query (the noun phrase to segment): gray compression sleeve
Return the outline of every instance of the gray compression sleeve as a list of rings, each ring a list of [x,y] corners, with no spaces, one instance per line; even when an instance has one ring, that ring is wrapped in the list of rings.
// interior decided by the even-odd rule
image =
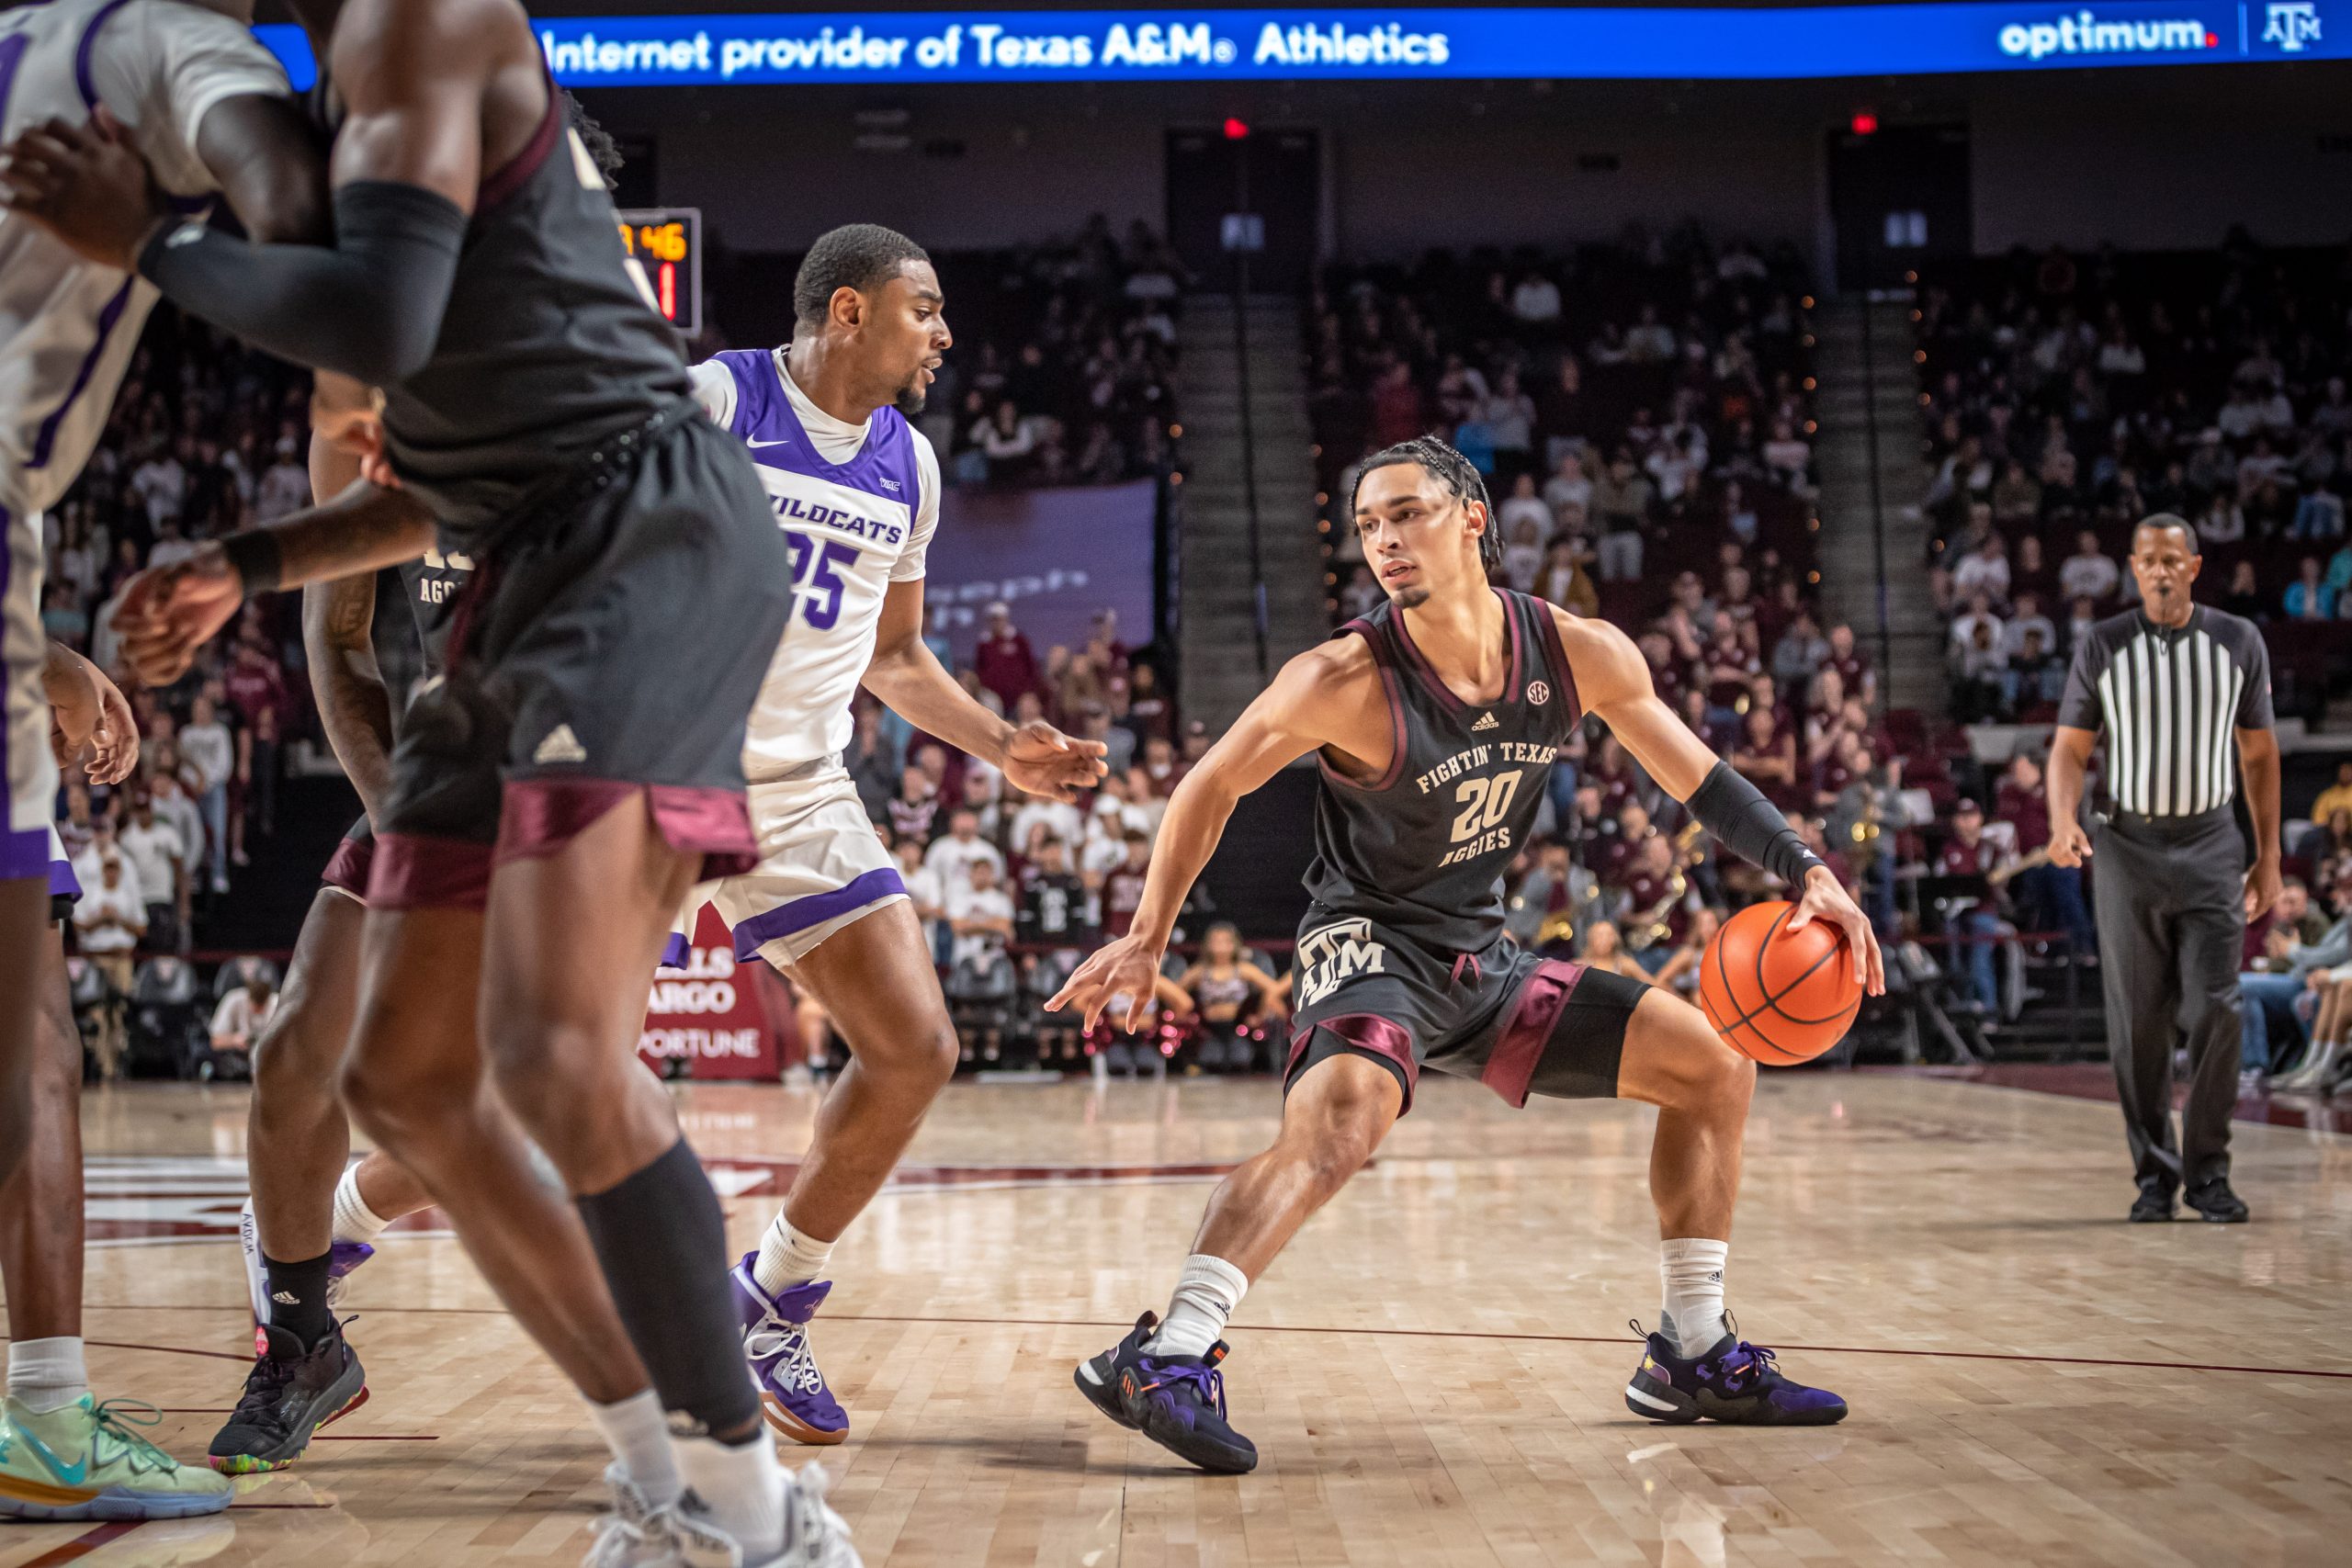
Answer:
[[[336,189],[334,202],[337,233],[335,245],[257,244],[195,223],[164,229],[150,240],[139,258],[139,270],[179,306],[270,353],[296,363],[347,375],[372,386],[392,386],[424,367],[435,346],[469,220],[454,201],[421,187],[391,181],[356,181]]]
[[[1809,869],[1822,863],[1786,823],[1782,816],[1752,784],[1720,760],[1685,804],[1701,825],[1734,853],[1788,883],[1792,888],[1801,888]]]

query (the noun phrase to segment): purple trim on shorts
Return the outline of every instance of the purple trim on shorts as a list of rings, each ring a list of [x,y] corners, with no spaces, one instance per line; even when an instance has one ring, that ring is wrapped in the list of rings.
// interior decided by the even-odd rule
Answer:
[[[1351,1049],[1374,1055],[1395,1064],[1403,1077],[1404,1100],[1398,1115],[1409,1113],[1419,1070],[1409,1032],[1391,1019],[1369,1013],[1340,1015],[1318,1021],[1295,1036],[1283,1076],[1286,1086],[1317,1031],[1328,1031]]]
[[[52,457],[55,440],[64,417],[90,384],[113,329],[119,322],[130,299],[136,279],[129,277],[100,310],[96,339],[81,364],[63,400],[45,418],[36,433],[32,452],[26,465],[28,469],[44,469]]]
[[[691,948],[688,936],[673,931],[668,936],[662,957],[658,960],[658,967],[684,968],[691,960]]]
[[[516,859],[539,858],[556,853],[616,807],[631,798],[644,798],[657,831],[673,850],[703,854],[699,882],[748,872],[759,863],[757,848],[742,791],[715,787],[654,784],[590,778],[537,778],[508,781],[503,786],[501,824],[492,863],[500,866]]]
[[[430,908],[482,909],[486,905],[492,858],[492,845],[472,840],[385,832],[378,835],[364,900],[370,909],[389,911]]]
[[[542,166],[555,144],[565,119],[562,96],[550,75],[546,82],[549,100],[546,113],[526,146],[504,165],[481,181],[477,192],[476,213],[495,206],[511,197]]]
[[[1481,1081],[1514,1108],[1523,1108],[1532,1077],[1551,1038],[1555,1025],[1587,969],[1582,964],[1544,959],[1521,986],[1510,1022],[1481,1073]]]
[[[734,953],[738,962],[747,962],[757,956],[766,942],[833,919],[889,897],[907,895],[903,882],[896,867],[884,867],[865,873],[837,890],[797,898],[737,925],[733,931]]]
[[[322,874],[322,883],[366,902],[368,897],[372,863],[375,857],[375,840],[345,838],[339,842]]]
[[[51,860],[49,865],[49,885],[51,897],[79,899],[84,890],[70,863],[62,860]]]
[[[6,710],[10,674],[5,661],[0,661],[0,881],[13,881],[51,874],[51,830],[47,826],[34,829],[16,829],[7,825],[13,803],[6,792],[10,786],[7,761],[8,726]],[[7,535],[14,523],[11,513],[5,507],[0,507],[0,607],[6,604],[13,566],[13,554]]]

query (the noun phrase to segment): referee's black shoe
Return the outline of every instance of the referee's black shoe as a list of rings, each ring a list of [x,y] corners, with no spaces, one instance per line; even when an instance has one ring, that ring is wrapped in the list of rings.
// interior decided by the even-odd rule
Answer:
[[[2217,1176],[2188,1188],[2184,1199],[2206,1222],[2222,1224],[2245,1224],[2251,1215],[2248,1206],[2233,1190],[2225,1177]]]
[[[2171,1222],[2175,1217],[2175,1188],[2168,1183],[2153,1182],[2143,1184],[2128,1216],[2130,1223],[2137,1224]]]

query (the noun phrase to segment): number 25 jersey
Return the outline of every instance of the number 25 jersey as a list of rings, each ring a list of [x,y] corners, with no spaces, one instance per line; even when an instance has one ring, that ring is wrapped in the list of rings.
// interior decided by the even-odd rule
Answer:
[[[691,369],[695,395],[712,419],[744,442],[791,552],[796,604],[748,725],[743,766],[754,784],[847,748],[854,732],[850,705],[875,649],[878,620],[890,583],[923,578],[927,547],[938,518],[940,470],[928,441],[892,406],[875,411],[862,429],[831,417],[791,381],[784,349],[725,351]]]
[[[1302,931],[1341,918],[1367,919],[1385,931],[1444,953],[1483,954],[1503,936],[1502,875],[1529,838],[1556,755],[1573,735],[1582,710],[1548,604],[1500,588],[1507,683],[1490,705],[1469,705],[1449,689],[1417,647],[1395,605],[1385,601],[1334,635],[1363,637],[1375,660],[1393,739],[1392,759],[1383,777],[1359,784],[1324,764],[1316,814],[1316,854],[1306,881],[1313,903]]]

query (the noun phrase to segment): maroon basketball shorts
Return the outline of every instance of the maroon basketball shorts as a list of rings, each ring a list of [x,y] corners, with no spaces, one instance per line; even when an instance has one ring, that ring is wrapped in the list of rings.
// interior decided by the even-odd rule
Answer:
[[[1575,963],[1539,958],[1500,936],[1477,954],[1439,952],[1367,919],[1317,910],[1303,924],[1297,945],[1292,1047],[1284,1079],[1285,1092],[1319,1062],[1342,1053],[1365,1057],[1387,1068],[1401,1084],[1407,1111],[1421,1069],[1481,1081],[1515,1108],[1533,1094],[1560,1098],[1614,1098],[1627,1023],[1648,985]]]
[[[553,853],[613,808],[642,809],[673,849],[703,856],[698,880],[748,871],[757,861],[741,761],[746,722],[790,611],[790,555],[741,446],[686,405],[566,474],[550,497],[527,502],[479,564],[451,622],[446,676],[426,682],[405,709],[394,750],[392,791],[378,835],[366,899],[372,908],[481,908],[495,865]]]

